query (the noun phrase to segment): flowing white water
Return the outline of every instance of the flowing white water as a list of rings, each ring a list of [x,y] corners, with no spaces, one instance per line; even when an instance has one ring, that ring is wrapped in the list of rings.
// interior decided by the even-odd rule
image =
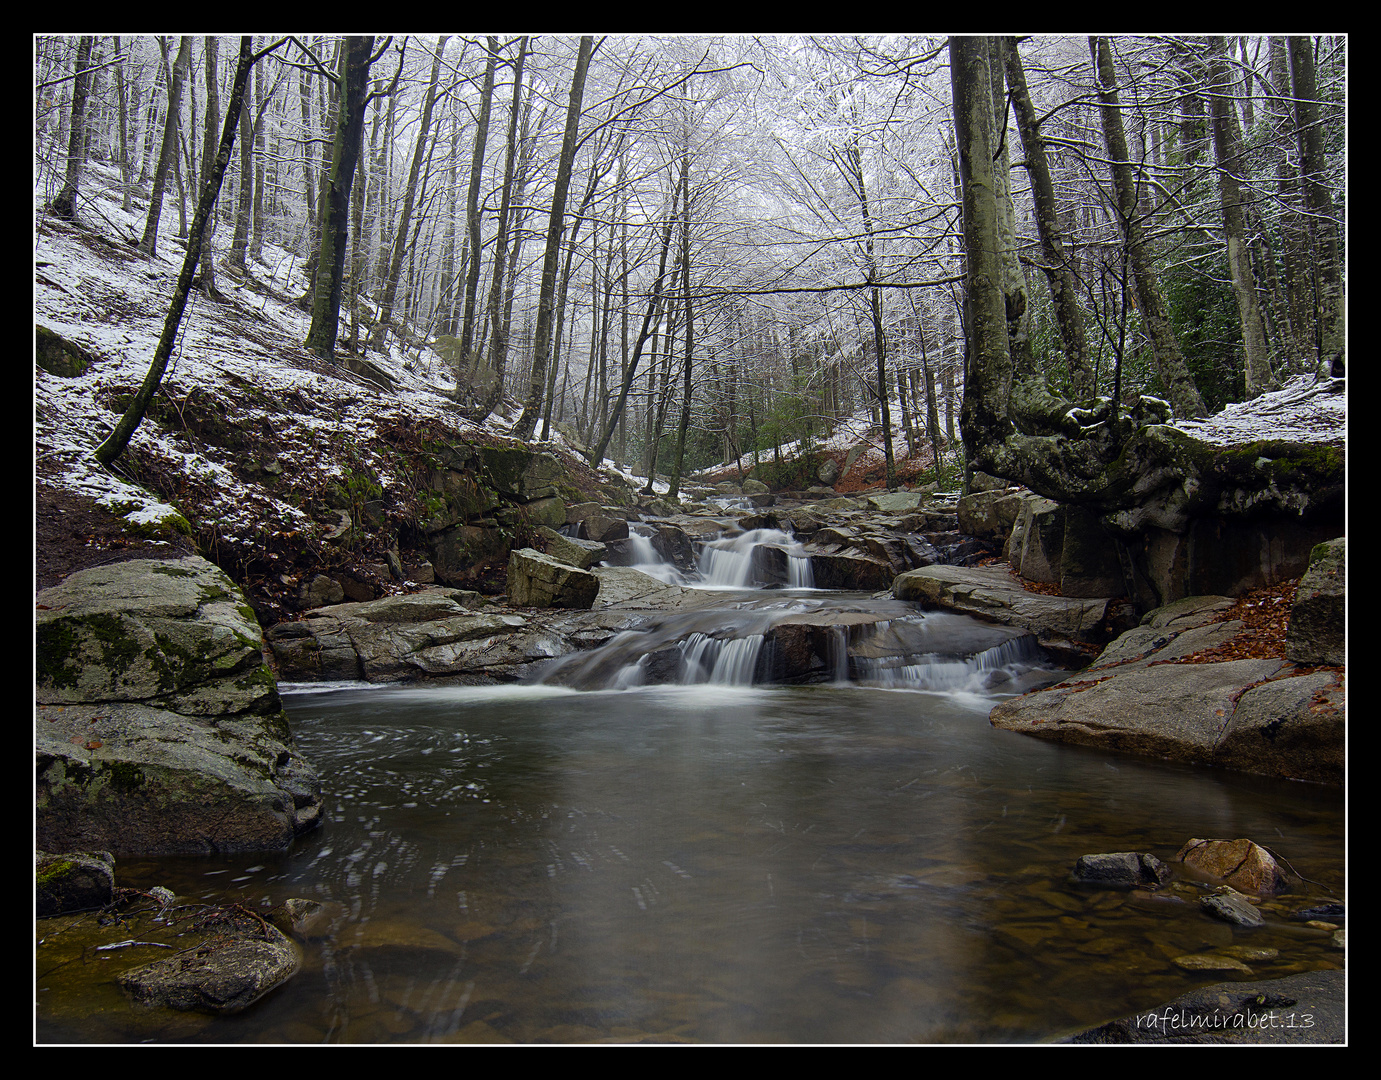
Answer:
[[[767,585],[784,584],[792,588],[814,588],[814,580],[809,557],[803,546],[785,531],[774,529],[756,529],[731,537],[706,543],[701,550],[698,562],[703,588],[738,589]]]

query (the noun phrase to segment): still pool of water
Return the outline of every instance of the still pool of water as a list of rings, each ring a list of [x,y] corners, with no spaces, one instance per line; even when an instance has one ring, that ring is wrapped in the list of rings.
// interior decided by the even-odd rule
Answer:
[[[306,689],[284,695],[301,750],[320,770],[328,793],[323,827],[283,855],[119,861],[121,884],[172,887],[181,897],[268,905],[295,896],[331,902],[338,914],[330,931],[304,944],[304,966],[294,979],[242,1015],[219,1019],[132,1010],[117,997],[68,1006],[38,978],[38,1042],[342,1042],[346,1043],[668,1041],[831,1043],[1036,1041],[1141,1009],[1225,976],[1183,971],[1173,959],[1247,944],[1278,950],[1276,959],[1250,962],[1258,978],[1343,964],[1328,935],[1273,916],[1263,930],[1238,931],[1172,896],[1082,889],[1069,879],[1076,858],[1091,851],[1148,850],[1168,860],[1188,837],[1252,837],[1285,857],[1315,895],[1343,896],[1343,803],[1339,791],[1052,745],[988,726],[993,697],[833,686],[790,688],[698,685],[587,693],[550,687]]]

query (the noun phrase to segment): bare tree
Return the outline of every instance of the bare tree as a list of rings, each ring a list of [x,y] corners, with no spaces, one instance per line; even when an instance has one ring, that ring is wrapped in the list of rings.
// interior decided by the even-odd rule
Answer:
[[[95,456],[102,464],[109,465],[123,453],[142,419],[160,383],[173,349],[201,254],[205,226],[213,210],[231,154],[250,73],[255,62],[269,50],[254,54],[251,37],[243,37],[218,151],[210,174],[202,189],[189,234],[186,254],[170,303],[163,330],[148,371],[139,389],[109,437],[96,449]]]
[[[547,238],[538,306],[531,381],[523,412],[514,428],[515,437],[525,440],[532,438],[543,402],[552,337],[555,295],[566,202],[575,151],[587,70],[594,44],[592,36],[583,36],[580,42],[573,74],[562,149],[559,161]]]

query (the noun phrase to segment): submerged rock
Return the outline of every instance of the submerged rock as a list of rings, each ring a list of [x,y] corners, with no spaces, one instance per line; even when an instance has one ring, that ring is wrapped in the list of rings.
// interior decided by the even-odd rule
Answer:
[[[227,1014],[240,1012],[293,976],[302,964],[298,947],[271,923],[239,915],[206,921],[201,927],[201,944],[158,961],[124,972],[116,980],[132,1001],[144,1005]]]
[[[1272,895],[1287,888],[1287,879],[1269,852],[1249,839],[1232,840],[1191,839],[1184,844],[1176,856],[1177,860],[1212,878],[1220,879],[1229,885],[1257,896]]]
[[[1074,871],[1075,878],[1083,883],[1111,887],[1156,887],[1165,883],[1173,875],[1170,867],[1150,853],[1117,852],[1082,856],[1077,862]]]

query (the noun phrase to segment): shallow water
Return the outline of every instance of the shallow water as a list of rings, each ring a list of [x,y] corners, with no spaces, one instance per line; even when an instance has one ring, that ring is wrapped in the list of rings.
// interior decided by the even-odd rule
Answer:
[[[332,932],[306,944],[303,971],[243,1015],[219,1020],[128,1009],[115,994],[68,1004],[54,978],[38,980],[38,1041],[337,1042],[679,1040],[751,1043],[1035,1041],[1152,1006],[1225,974],[1183,972],[1172,959],[1246,944],[1279,950],[1277,959],[1249,964],[1259,978],[1343,964],[1328,935],[1274,917],[1263,930],[1239,931],[1168,895],[1083,890],[1068,877],[1081,853],[1147,849],[1168,860],[1188,837],[1252,837],[1286,857],[1317,894],[1343,895],[1343,813],[1339,791],[1062,747],[989,727],[991,696],[830,686],[764,688],[701,686],[582,692],[549,687],[335,689],[285,695],[300,747],[321,771],[328,793],[324,826],[285,855],[119,861],[121,884],[170,886],[182,896],[269,905],[297,895],[340,905]]]

